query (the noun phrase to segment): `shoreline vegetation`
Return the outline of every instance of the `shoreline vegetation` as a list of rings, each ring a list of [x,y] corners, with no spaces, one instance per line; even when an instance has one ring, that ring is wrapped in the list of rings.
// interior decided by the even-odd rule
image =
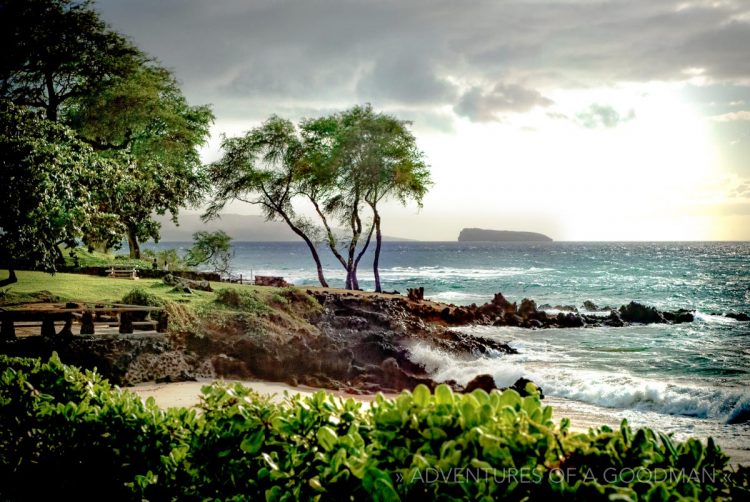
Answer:
[[[189,294],[158,279],[125,280],[82,274],[18,272],[19,282],[5,292],[0,309],[41,301],[116,302],[136,289],[146,302],[165,306],[171,315],[169,335],[114,335],[74,336],[72,341],[20,335],[16,342],[3,346],[3,352],[18,356],[36,356],[46,360],[55,351],[67,362],[88,369],[97,368],[99,373],[118,385],[136,385],[135,392],[149,384],[168,394],[177,391],[165,384],[176,382],[174,389],[189,388],[181,393],[186,405],[194,404],[201,383],[224,379],[248,382],[263,395],[291,389],[304,395],[321,388],[336,395],[369,401],[377,391],[391,397],[422,384],[433,390],[442,382],[433,382],[424,368],[410,361],[407,347],[410,339],[428,340],[451,354],[473,353],[489,350],[496,354],[512,353],[514,349],[497,341],[452,332],[445,328],[473,323],[495,324],[509,322],[516,326],[539,328],[554,322],[556,326],[577,326],[589,317],[563,309],[556,315],[547,314],[530,300],[524,300],[519,308],[499,295],[486,305],[459,307],[423,300],[417,302],[400,295],[317,287],[283,288],[212,282],[212,292],[196,290]],[[591,322],[605,322],[614,314],[651,316],[646,322],[666,322],[665,313],[648,308],[636,309],[629,305],[590,318]],[[583,415],[577,417],[585,426],[572,425],[575,430],[612,423],[614,418]],[[495,386],[490,375],[478,375],[472,386],[490,393]],[[730,449],[732,465],[747,464],[747,451]],[[560,400],[556,403],[575,415],[575,405]],[[457,391],[467,390],[453,382],[446,382]],[[524,381],[515,388],[524,395]]]
[[[617,428],[602,426],[578,433],[565,418],[556,423],[551,406],[544,406],[537,391],[523,397],[513,390],[456,394],[444,383],[432,391],[422,384],[391,399],[378,394],[367,408],[352,398],[344,400],[321,391],[305,397],[291,396],[278,403],[237,384],[221,383],[203,387],[199,409],[175,408],[160,410],[155,401],[113,388],[98,375],[62,364],[55,355],[48,361],[0,357],[4,369],[0,383],[0,415],[5,425],[0,431],[4,454],[0,460],[0,473],[15,482],[0,487],[0,493],[12,499],[43,496],[57,490],[69,490],[74,482],[80,499],[96,498],[104,493],[115,499],[175,500],[217,498],[314,499],[330,497],[404,501],[417,497],[448,497],[468,500],[489,496],[538,500],[551,498],[601,500],[619,498],[661,500],[682,497],[699,499],[740,498],[747,496],[750,469],[730,467],[726,456],[710,438],[705,445],[694,439],[681,442],[645,427],[634,431],[624,420]],[[82,471],[88,476],[86,484],[74,481]],[[38,474],[45,473],[45,483],[38,483]]]

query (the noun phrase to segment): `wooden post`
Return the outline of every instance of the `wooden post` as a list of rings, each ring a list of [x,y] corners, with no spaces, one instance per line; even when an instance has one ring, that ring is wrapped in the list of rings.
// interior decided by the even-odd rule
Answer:
[[[0,330],[0,340],[4,341],[8,341],[15,340],[16,338],[14,326],[14,321],[9,318],[4,318]]]
[[[58,335],[64,337],[72,337],[73,335],[72,330],[73,314],[68,314],[65,319],[65,323],[64,326]]]
[[[44,337],[54,337],[56,334],[54,322],[53,318],[46,315],[43,319],[41,329],[41,335]]]
[[[88,311],[83,312],[81,319],[81,325],[80,334],[92,335],[95,334],[94,317],[91,311],[87,310]]]
[[[120,316],[119,329],[119,333],[124,334],[132,334],[133,332],[132,317],[130,312],[121,312],[119,318]]]
[[[158,313],[157,320],[157,324],[156,331],[159,333],[163,333],[167,332],[168,326],[168,314],[165,309]]]

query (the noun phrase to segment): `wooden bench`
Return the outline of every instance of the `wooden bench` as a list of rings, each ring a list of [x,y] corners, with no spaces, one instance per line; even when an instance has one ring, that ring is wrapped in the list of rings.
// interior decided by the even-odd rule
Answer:
[[[120,334],[131,334],[135,328],[142,330],[150,327],[160,334],[166,332],[168,325],[168,315],[164,308],[132,305],[114,304],[106,306],[98,305],[94,307],[82,306],[68,309],[65,305],[51,304],[46,308],[28,308],[0,310],[0,340],[12,340],[16,339],[15,330],[17,322],[27,326],[41,322],[41,335],[46,337],[59,336],[72,336],[72,325],[75,320],[81,323],[80,331],[81,335],[90,334],[95,334],[95,322],[105,323],[109,326],[117,326]],[[156,313],[156,319],[147,321],[138,319],[138,313]],[[61,321],[65,323],[60,332],[56,332],[55,323]],[[112,316],[117,316],[117,323],[113,322]]]
[[[108,271],[107,276],[113,278],[123,278],[135,280],[138,280],[137,270],[133,267],[121,265],[117,266],[112,265]]]

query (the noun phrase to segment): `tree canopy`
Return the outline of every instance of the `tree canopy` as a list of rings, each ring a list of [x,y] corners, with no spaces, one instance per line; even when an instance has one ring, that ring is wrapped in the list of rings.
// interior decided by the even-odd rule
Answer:
[[[111,247],[127,237],[132,257],[140,257],[139,240],[159,238],[160,227],[152,215],[169,212],[175,221],[180,207],[197,203],[205,192],[207,184],[198,151],[208,135],[213,116],[208,106],[190,106],[172,73],[134,46],[128,39],[108,27],[89,1],[59,0],[0,0],[0,39],[4,49],[0,54],[0,95],[20,106],[43,111],[48,119],[70,125],[79,138],[91,146],[109,164],[93,175],[98,183],[91,195],[101,212],[117,216],[86,226],[84,238],[89,242]]]
[[[125,78],[118,79],[100,93],[77,99],[68,112],[69,121],[83,139],[100,151],[103,156],[116,160],[122,168],[108,178],[108,188],[98,192],[98,201],[106,210],[119,216],[120,235],[127,235],[132,257],[140,257],[139,240],[151,239],[158,240],[160,227],[152,218],[153,214],[170,213],[175,221],[181,206],[198,204],[207,189],[208,183],[198,150],[208,136],[213,115],[209,107],[189,105],[172,73],[150,62]]]
[[[213,232],[201,231],[193,234],[194,244],[188,252],[185,259],[186,263],[191,266],[209,265],[213,271],[221,273],[228,274],[230,270],[230,265],[232,257],[231,246],[231,242],[232,238],[222,230]]]
[[[104,161],[95,156],[89,146],[77,139],[75,133],[64,125],[50,121],[29,110],[14,105],[4,100],[0,100],[0,183],[3,209],[0,213],[0,266],[12,270],[21,266],[55,272],[62,259],[59,245],[63,243],[72,245],[94,218],[106,218],[92,202],[88,181]]]
[[[388,198],[394,198],[405,204],[410,200],[416,201],[419,206],[431,183],[429,171],[414,137],[408,129],[409,123],[386,114],[374,112],[370,105],[358,106],[337,114],[303,122],[302,129],[310,156],[305,191],[325,226],[331,250],[347,271],[347,288],[358,288],[357,267],[369,244],[374,229],[376,236],[376,245],[373,264],[376,291],[381,291],[378,266],[382,243],[381,219],[377,204]],[[330,213],[347,231],[347,242],[343,242],[344,257],[336,248],[337,236],[327,221],[326,212]],[[371,220],[368,225],[363,223],[364,205],[370,209]]]
[[[0,97],[5,97],[20,105],[43,109],[48,119],[57,120],[61,106],[72,99],[96,94],[106,87],[112,79],[126,75],[141,64],[145,57],[128,39],[110,29],[100,18],[90,1],[60,0],[0,0],[0,43],[4,49],[0,53]]]
[[[216,190],[214,199],[205,216],[212,218],[232,199],[262,206],[267,219],[281,219],[306,242],[316,263],[320,284],[327,285],[315,243],[322,234],[327,245],[346,272],[345,288],[358,289],[357,268],[367,249],[374,231],[377,237],[374,269],[377,289],[380,289],[377,266],[382,238],[378,203],[391,196],[405,203],[413,198],[419,205],[430,184],[429,172],[407,123],[390,116],[376,113],[368,106],[356,106],[346,111],[314,119],[303,120],[297,128],[291,122],[275,116],[243,136],[223,139],[223,157],[209,167]],[[302,216],[301,207],[309,206],[316,219],[311,220]]]

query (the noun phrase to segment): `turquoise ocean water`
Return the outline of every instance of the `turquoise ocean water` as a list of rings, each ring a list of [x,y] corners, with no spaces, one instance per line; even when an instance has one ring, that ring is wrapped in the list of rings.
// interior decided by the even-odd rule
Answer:
[[[750,313],[750,243],[516,243],[385,242],[381,261],[383,289],[405,291],[407,287],[423,286],[429,298],[454,304],[485,303],[498,291],[514,302],[530,297],[540,304],[581,306],[585,299],[600,305],[618,306],[634,300],[665,310],[683,308],[696,310],[696,322],[686,324],[597,328],[530,330],[505,327],[465,327],[462,331],[500,338],[518,349],[519,355],[459,359],[421,344],[411,347],[413,358],[426,366],[437,379],[452,379],[464,384],[479,372],[493,375],[498,385],[508,385],[523,375],[540,384],[548,396],[562,400],[569,407],[601,412],[683,434],[712,435],[736,449],[750,450],[750,324],[714,314],[730,311]],[[235,243],[234,271],[245,275],[280,275],[297,284],[314,284],[317,276],[304,243],[239,243]],[[324,252],[326,273],[332,286],[343,285],[344,274],[330,254]],[[373,287],[371,268],[366,257],[359,269],[360,286],[367,290]],[[163,243],[157,247],[188,247],[188,243]]]

